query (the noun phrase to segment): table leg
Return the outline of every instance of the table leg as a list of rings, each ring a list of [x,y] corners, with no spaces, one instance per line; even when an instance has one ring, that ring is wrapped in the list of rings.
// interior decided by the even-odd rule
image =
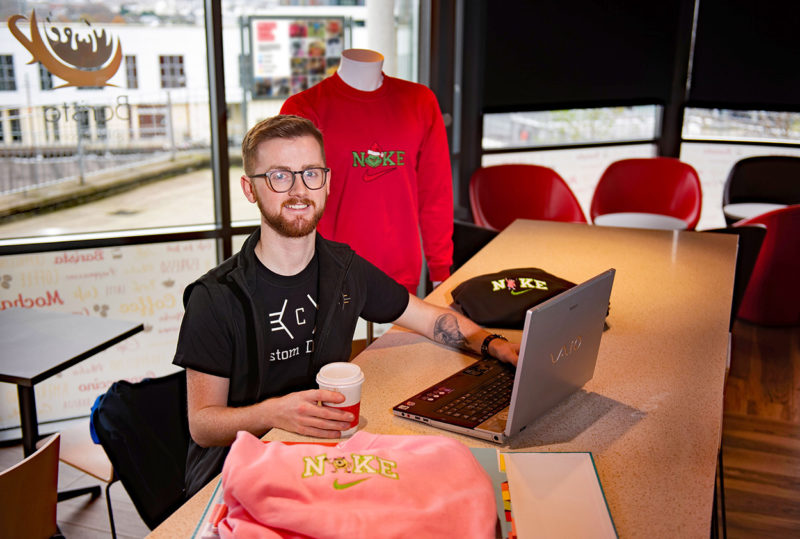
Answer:
[[[36,408],[34,387],[18,385],[18,398],[21,422],[21,426],[24,458],[30,455],[36,451],[35,445],[39,438],[38,429],[38,424]]]
[[[30,387],[18,385],[18,395],[21,423],[23,450],[24,458],[36,451],[36,443],[39,437],[34,387]],[[98,498],[100,491],[100,486],[93,486],[58,492],[58,501],[67,500],[85,494],[91,494],[92,499]]]

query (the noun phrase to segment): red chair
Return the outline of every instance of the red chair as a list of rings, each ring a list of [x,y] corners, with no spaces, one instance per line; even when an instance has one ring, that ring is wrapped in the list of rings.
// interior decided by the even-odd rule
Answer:
[[[469,190],[473,219],[475,224],[495,230],[502,230],[518,218],[585,223],[587,222],[577,198],[560,175],[548,167],[528,164],[512,164],[481,167],[472,174]]]
[[[761,325],[800,325],[800,245],[800,205],[794,205],[735,223],[735,227],[754,225],[764,225],[767,231],[738,312],[739,318]]]
[[[631,212],[657,214],[671,216],[685,221],[688,230],[694,230],[699,220],[702,203],[702,191],[698,175],[693,167],[677,159],[663,157],[626,159],[614,162],[603,173],[595,189],[590,209],[590,214],[593,222],[599,215]]]

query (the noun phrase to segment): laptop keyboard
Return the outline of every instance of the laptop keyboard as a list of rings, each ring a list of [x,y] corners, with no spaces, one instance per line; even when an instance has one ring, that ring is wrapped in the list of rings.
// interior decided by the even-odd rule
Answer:
[[[435,411],[447,416],[466,421],[482,422],[501,410],[509,404],[514,382],[514,372],[506,369],[502,369],[484,383],[473,390],[449,402]],[[447,388],[439,388],[444,395]]]

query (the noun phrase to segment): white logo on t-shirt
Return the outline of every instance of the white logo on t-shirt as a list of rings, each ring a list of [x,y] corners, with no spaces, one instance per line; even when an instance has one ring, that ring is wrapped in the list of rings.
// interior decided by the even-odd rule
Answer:
[[[269,313],[270,323],[272,332],[283,331],[294,341],[294,336],[283,320],[287,305],[288,300],[284,299],[281,310],[277,312]],[[305,325],[307,323],[307,319],[305,316],[305,307],[300,307],[294,309],[295,321],[297,327]],[[313,298],[307,294],[306,296],[312,306],[316,309],[317,305]]]
[[[288,334],[291,339],[295,339],[293,335],[289,330],[287,326],[283,322],[283,315],[285,311],[288,300],[285,299],[283,303],[282,307],[280,311],[275,313],[269,313],[270,320],[270,324],[273,326],[271,330],[273,332],[284,330]]]

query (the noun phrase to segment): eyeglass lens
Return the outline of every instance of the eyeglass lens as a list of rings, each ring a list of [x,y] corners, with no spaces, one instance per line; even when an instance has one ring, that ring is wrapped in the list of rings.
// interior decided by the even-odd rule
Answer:
[[[317,190],[324,186],[327,171],[323,168],[313,167],[300,171],[278,170],[268,172],[265,174],[273,190],[277,192],[285,192],[291,189],[294,184],[296,174],[300,174],[302,180],[306,187],[311,190]]]

